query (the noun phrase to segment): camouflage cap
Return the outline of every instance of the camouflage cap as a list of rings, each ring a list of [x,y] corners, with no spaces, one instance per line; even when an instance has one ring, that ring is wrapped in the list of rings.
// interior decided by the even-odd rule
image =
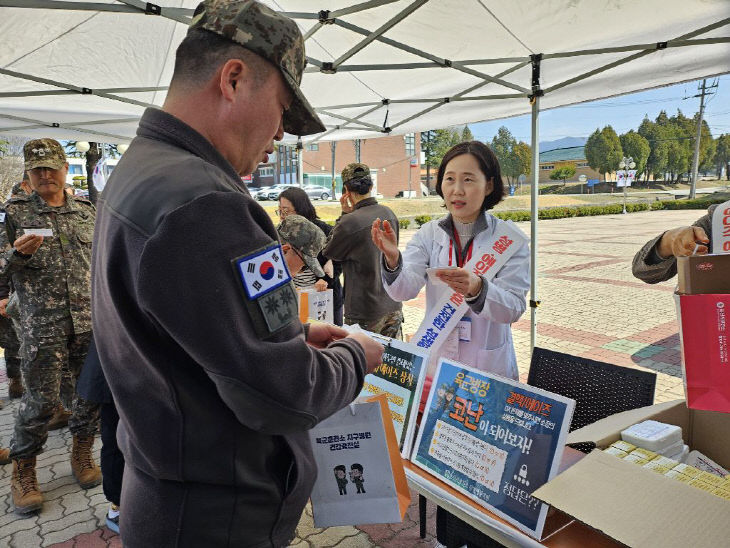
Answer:
[[[289,215],[283,219],[277,228],[282,243],[288,243],[301,254],[304,261],[309,268],[316,276],[320,278],[324,277],[324,273],[317,259],[317,256],[324,246],[326,239],[322,230],[313,223],[299,215]]]
[[[204,0],[198,8],[190,26],[191,29],[201,28],[216,33],[240,45],[266,59],[277,67],[294,96],[291,106],[284,114],[284,130],[291,134],[301,136],[324,132],[325,127],[299,88],[306,63],[304,40],[296,23],[291,19],[253,0]]]
[[[24,154],[25,170],[29,171],[35,168],[44,167],[55,169],[62,169],[66,164],[66,156],[63,148],[58,141],[48,138],[42,138],[29,141],[24,145]]]
[[[370,177],[370,168],[366,164],[360,163],[351,163],[346,166],[342,171],[341,176],[343,184],[355,179],[367,177]]]

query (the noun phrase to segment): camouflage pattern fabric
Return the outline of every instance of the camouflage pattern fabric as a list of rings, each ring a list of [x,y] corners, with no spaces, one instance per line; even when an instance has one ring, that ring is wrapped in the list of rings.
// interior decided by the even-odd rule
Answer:
[[[0,316],[0,345],[4,350],[4,355],[6,366],[6,370],[8,378],[20,378],[20,342],[16,333],[11,319]]]
[[[277,228],[278,233],[282,242],[290,244],[293,248],[301,253],[303,260],[308,268],[313,272],[316,277],[323,278],[325,274],[320,265],[317,256],[325,245],[326,239],[323,231],[316,225],[300,215],[289,215],[283,219]]]
[[[351,163],[344,168],[341,173],[341,177],[343,184],[344,184],[352,180],[366,177],[370,177],[370,168],[366,164],[360,163]]]
[[[0,257],[0,275],[10,275],[11,282],[18,299],[18,310],[21,338],[60,337],[75,334],[91,332],[90,281],[90,266],[95,210],[91,203],[78,197],[67,197],[63,206],[51,207],[35,192],[29,196],[12,197],[6,205],[6,229],[9,242],[13,242],[28,229],[51,229],[54,236],[45,238],[37,251],[31,257],[22,257],[10,249]]]
[[[48,422],[57,404],[64,366],[68,368],[75,383],[87,354],[92,335],[88,332],[64,337],[52,337],[28,340],[25,342],[22,369],[26,389],[22,397],[18,411],[13,439],[11,443],[11,459],[28,458],[40,454],[48,436]],[[97,432],[99,404],[88,402],[75,394],[72,405],[72,415],[69,421],[69,428],[73,435],[92,436]]]
[[[392,338],[402,339],[402,324],[404,319],[402,311],[394,311],[383,316],[377,320],[367,321],[362,321],[354,320],[345,316],[345,324],[350,325],[358,324],[363,329],[371,332],[376,333]]]
[[[293,20],[272,10],[266,6],[253,0],[205,0],[198,8],[192,20],[190,29],[203,29],[220,35],[244,47],[270,62],[279,69],[284,79],[294,96],[293,102],[284,115],[284,129],[291,134],[301,136],[322,132],[326,129],[299,88],[306,63],[304,41],[298,26]]]
[[[29,171],[36,168],[42,167],[46,167],[54,169],[60,169],[64,167],[67,161],[63,148],[58,141],[48,138],[29,140],[24,146],[25,171]]]

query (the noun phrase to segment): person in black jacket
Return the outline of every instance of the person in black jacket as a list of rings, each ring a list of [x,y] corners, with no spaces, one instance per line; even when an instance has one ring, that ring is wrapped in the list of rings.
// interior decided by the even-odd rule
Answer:
[[[278,214],[282,220],[288,215],[293,214],[301,215],[319,227],[324,233],[327,238],[334,227],[319,218],[314,206],[305,191],[296,187],[292,187],[285,190],[280,194]],[[340,279],[342,272],[342,267],[339,262],[329,260],[320,252],[317,258],[324,271],[324,277],[315,277],[317,290],[333,289],[333,297],[334,323],[339,326],[343,326],[343,290]]]
[[[308,430],[352,402],[362,390],[364,377],[380,363],[383,347],[367,336],[324,323],[304,326],[299,322],[296,293],[286,268],[276,230],[267,213],[249,194],[240,178],[265,161],[285,132],[302,136],[326,130],[298,87],[306,64],[303,38],[295,21],[251,0],[206,0],[195,12],[189,32],[178,47],[173,75],[162,109],[148,108],[141,118],[137,134],[116,167],[98,201],[98,214],[93,249],[93,319],[100,362],[119,414],[117,440],[125,459],[119,531],[125,548],[212,547],[280,547],[290,543],[314,484],[316,469]]]

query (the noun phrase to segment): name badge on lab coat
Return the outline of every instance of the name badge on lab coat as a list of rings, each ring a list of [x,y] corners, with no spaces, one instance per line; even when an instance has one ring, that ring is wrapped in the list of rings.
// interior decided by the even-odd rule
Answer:
[[[472,322],[471,318],[465,316],[461,319],[457,325],[459,336],[459,341],[464,342],[471,342],[471,334]]]

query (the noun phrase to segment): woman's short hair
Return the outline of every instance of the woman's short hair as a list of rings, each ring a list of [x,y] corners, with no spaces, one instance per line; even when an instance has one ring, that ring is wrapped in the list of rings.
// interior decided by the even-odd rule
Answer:
[[[483,174],[485,175],[487,181],[493,180],[493,190],[484,200],[482,204],[482,210],[487,211],[497,205],[504,197],[505,188],[502,180],[501,171],[498,159],[494,153],[488,146],[481,142],[477,141],[468,141],[456,145],[447,151],[443,158],[438,170],[436,189],[437,193],[443,198],[442,183],[446,168],[449,162],[456,157],[465,154],[471,154],[477,161]]]
[[[279,199],[284,198],[291,202],[294,208],[294,212],[312,222],[319,218],[314,206],[306,192],[302,189],[297,187],[289,187],[279,194]]]

